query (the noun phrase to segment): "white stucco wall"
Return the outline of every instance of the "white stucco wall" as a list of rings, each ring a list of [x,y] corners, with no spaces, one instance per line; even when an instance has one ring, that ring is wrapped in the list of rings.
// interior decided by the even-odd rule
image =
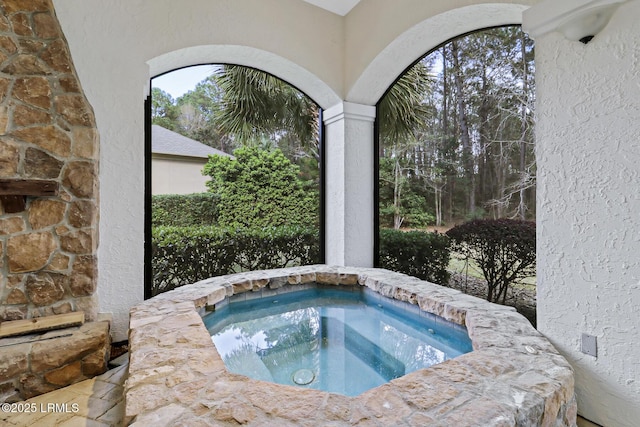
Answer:
[[[342,103],[324,111],[323,118],[325,124],[326,146],[326,206],[325,210],[326,242],[326,264],[372,267],[374,262],[373,246],[374,242],[374,196],[373,192],[374,160],[374,146],[372,142],[374,137],[375,107],[350,103]]]
[[[206,192],[207,190],[206,183],[211,177],[201,175],[207,160],[203,159],[176,158],[175,156],[165,156],[154,154],[152,157],[152,194],[186,194]]]
[[[637,426],[640,422],[640,282],[640,120],[640,1],[622,4],[607,27],[587,45],[566,40],[558,33],[549,33],[536,39],[536,67],[537,111],[536,141],[538,176],[537,196],[538,234],[538,327],[567,358],[575,370],[579,412],[586,418],[605,426]],[[581,332],[597,336],[598,354],[597,359],[580,352]]]

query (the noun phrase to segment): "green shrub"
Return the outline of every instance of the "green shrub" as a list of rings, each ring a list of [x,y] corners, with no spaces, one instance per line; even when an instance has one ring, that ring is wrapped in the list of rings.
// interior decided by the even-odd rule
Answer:
[[[488,286],[487,301],[505,303],[507,291],[511,284],[528,277],[535,275],[536,261],[536,231],[534,222],[508,219],[498,219],[496,220],[473,220],[457,226],[451,229],[446,233],[453,241],[453,248],[465,258],[474,260],[483,273]]]
[[[403,273],[436,283],[446,285],[449,280],[449,274],[447,270],[450,255],[449,240],[445,235],[419,231],[404,232],[391,229],[380,229],[380,240],[379,263],[380,267]]]
[[[215,225],[218,212],[217,206],[219,198],[217,195],[210,193],[196,193],[184,195],[152,195],[152,223],[154,227],[163,226],[173,226],[180,227],[210,225]]]
[[[318,223],[319,201],[318,192],[311,183],[300,179],[300,169],[285,157],[279,149],[270,151],[248,146],[234,150],[234,158],[219,156],[211,156],[204,168],[204,174],[212,178],[206,183],[211,192],[220,195],[218,225],[226,227],[257,228],[290,225],[310,226]]]
[[[262,229],[234,229],[210,227],[157,227],[153,229],[152,250],[153,285],[152,290],[153,295],[210,277],[242,271],[277,268],[296,265],[314,264],[319,262],[319,239],[317,230],[298,226],[285,226],[281,227],[266,227]]]

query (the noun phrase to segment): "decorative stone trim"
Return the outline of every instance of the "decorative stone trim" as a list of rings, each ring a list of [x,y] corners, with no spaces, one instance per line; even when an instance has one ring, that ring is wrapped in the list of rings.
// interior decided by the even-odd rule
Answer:
[[[207,279],[157,296],[131,309],[129,340],[130,348],[129,377],[125,385],[126,414],[134,426],[212,425],[235,425],[239,424],[287,426],[350,425],[401,426],[459,426],[472,425],[493,426],[575,426],[577,409],[574,393],[574,377],[572,367],[537,330],[511,307],[501,306],[409,276],[380,269],[340,267],[319,265],[234,274]],[[206,309],[235,294],[309,283],[366,286],[384,296],[418,305],[421,309],[467,327],[475,351],[437,365],[411,373],[354,397],[254,380],[241,375],[229,373],[214,346],[201,318]]]
[[[43,333],[0,339],[0,402],[14,402],[26,399],[67,386],[103,373],[107,370],[111,341],[109,333],[110,321],[89,322],[81,326],[66,328]]]

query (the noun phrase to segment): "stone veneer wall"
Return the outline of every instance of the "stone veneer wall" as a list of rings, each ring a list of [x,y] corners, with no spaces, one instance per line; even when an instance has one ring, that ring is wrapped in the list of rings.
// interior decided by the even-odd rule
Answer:
[[[43,179],[59,181],[60,191],[58,197],[28,198],[26,211],[9,215],[0,207],[0,320],[14,320],[84,310],[87,321],[95,319],[98,307],[96,299],[97,265],[96,255],[98,203],[98,137],[93,111],[83,93],[71,59],[67,44],[50,0],[2,0],[0,4],[0,178]]]

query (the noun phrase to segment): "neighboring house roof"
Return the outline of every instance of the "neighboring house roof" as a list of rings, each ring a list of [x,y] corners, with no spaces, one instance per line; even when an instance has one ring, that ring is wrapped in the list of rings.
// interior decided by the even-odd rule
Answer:
[[[206,159],[210,155],[218,155],[234,157],[222,151],[206,145],[167,129],[157,125],[152,125],[152,153],[157,154],[163,154],[190,157],[202,158]]]

